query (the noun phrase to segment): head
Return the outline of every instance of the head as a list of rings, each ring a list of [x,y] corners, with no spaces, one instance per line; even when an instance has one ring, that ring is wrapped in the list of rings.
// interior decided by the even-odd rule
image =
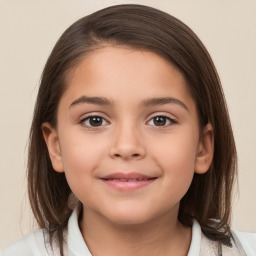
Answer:
[[[34,214],[40,226],[44,227],[48,222],[50,233],[56,233],[61,244],[63,230],[73,209],[79,202],[73,195],[64,172],[53,166],[43,134],[47,134],[45,123],[49,124],[48,128],[58,129],[60,105],[76,75],[81,65],[86,65],[86,59],[92,59],[92,56],[100,56],[100,52],[104,55],[107,49],[121,52],[128,51],[143,55],[150,56],[167,65],[181,80],[192,101],[195,108],[198,134],[198,138],[210,131],[213,143],[212,155],[207,168],[200,169],[194,171],[189,184],[179,203],[178,218],[185,225],[191,225],[192,217],[198,220],[208,236],[215,234],[215,239],[225,239],[229,230],[231,203],[231,193],[236,170],[236,151],[227,109],[219,78],[213,63],[206,49],[196,35],[183,23],[168,14],[149,7],[138,5],[120,5],[107,8],[80,19],[65,31],[56,44],[45,66],[42,76],[31,129],[28,163],[29,195]],[[218,226],[212,227],[212,219],[219,219]]]

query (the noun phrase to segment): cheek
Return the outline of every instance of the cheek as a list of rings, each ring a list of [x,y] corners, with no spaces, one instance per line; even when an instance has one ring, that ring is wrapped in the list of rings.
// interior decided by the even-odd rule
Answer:
[[[61,151],[63,162],[65,174],[70,187],[73,192],[79,197],[80,190],[84,189],[89,188],[90,183],[91,179],[95,177],[95,170],[97,169],[101,159],[102,159],[104,152],[106,152],[105,147],[103,143],[96,142],[91,138],[82,135],[78,136],[75,136],[76,133],[69,133],[73,136],[66,135],[62,137],[61,144]]]
[[[160,167],[163,173],[164,179],[164,186],[162,186],[170,192],[168,193],[175,193],[182,197],[187,191],[191,183],[194,174],[194,170],[196,158],[197,146],[197,134],[191,132],[186,132],[177,134],[155,144],[154,151],[155,159]]]
[[[72,131],[66,133],[61,136],[60,133],[61,148],[61,152],[63,159],[64,164],[67,168],[65,171],[72,167],[73,171],[80,170],[81,167],[86,168],[94,164],[97,164],[97,159],[101,159],[102,153],[106,152],[106,146],[104,145],[104,141],[98,139],[96,135],[92,136],[85,134],[81,132],[74,131],[70,130]]]
[[[158,137],[156,141],[151,141],[150,144],[154,146],[152,155],[156,155],[156,160],[159,159],[158,163],[168,166],[177,167],[173,169],[177,171],[185,170],[191,169],[188,167],[194,167],[196,157],[198,142],[198,135],[191,130],[187,129],[183,129],[185,130],[178,133],[171,134],[167,137],[163,136],[162,138]]]

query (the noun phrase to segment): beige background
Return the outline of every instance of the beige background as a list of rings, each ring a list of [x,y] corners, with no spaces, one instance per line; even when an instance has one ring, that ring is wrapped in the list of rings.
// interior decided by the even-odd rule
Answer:
[[[226,95],[238,149],[239,163],[240,197],[234,201],[233,212],[233,228],[245,231],[256,231],[256,187],[255,183],[256,177],[255,161],[256,157],[256,14],[256,1],[243,0],[201,1],[192,0],[162,1],[122,1],[98,0],[94,1],[80,0],[0,0],[0,142],[0,249],[32,230],[32,219],[26,194],[26,146],[33,109],[41,72],[48,56],[57,39],[66,28],[80,17],[107,6],[122,3],[140,3],[159,8],[175,16],[183,21],[195,31],[207,47],[214,60],[220,75]]]

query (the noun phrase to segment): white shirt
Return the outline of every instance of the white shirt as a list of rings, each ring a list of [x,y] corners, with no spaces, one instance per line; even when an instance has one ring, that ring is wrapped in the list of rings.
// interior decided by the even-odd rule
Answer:
[[[0,256],[58,256],[57,250],[53,253],[49,245],[45,231],[46,230],[40,229],[31,233],[27,236],[8,247],[0,254]],[[76,208],[72,214],[68,222],[67,245],[66,251],[68,251],[65,255],[72,256],[91,256],[89,249],[88,249],[80,231],[78,223],[78,212]],[[205,237],[201,230],[200,226],[197,221],[194,220],[192,228],[192,238],[188,256],[205,256],[218,255],[216,243],[212,241]],[[223,256],[230,255],[234,256],[239,255],[256,256],[256,233],[235,232],[235,234],[238,238],[244,250],[245,254],[239,252],[235,249],[231,249],[225,246],[222,247]]]

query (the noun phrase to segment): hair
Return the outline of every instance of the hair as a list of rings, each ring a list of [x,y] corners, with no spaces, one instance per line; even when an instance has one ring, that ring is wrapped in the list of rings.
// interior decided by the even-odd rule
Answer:
[[[42,133],[41,126],[43,122],[49,122],[54,128],[57,124],[57,110],[60,99],[67,88],[69,78],[75,66],[80,63],[81,59],[88,54],[107,45],[124,45],[135,49],[151,51],[165,58],[183,74],[191,94],[196,102],[201,128],[210,122],[214,131],[214,153],[213,160],[209,169],[205,174],[194,174],[190,188],[181,200],[178,217],[180,222],[191,227],[193,218],[199,222],[205,235],[212,240],[218,240],[223,243],[227,243],[230,233],[231,203],[233,186],[237,172],[237,159],[234,139],[227,108],[219,77],[210,55],[200,40],[191,29],[174,17],[162,11],[142,5],[127,4],[109,7],[82,18],[69,27],[58,40],[48,59],[42,74],[40,86],[35,106],[29,140],[28,173],[28,190],[31,206],[35,217],[40,227],[46,228],[52,241],[53,237],[58,242],[62,256],[64,239],[63,233],[67,226],[68,220],[74,208],[81,203],[75,199],[68,184],[64,173],[58,173],[53,169]]]

